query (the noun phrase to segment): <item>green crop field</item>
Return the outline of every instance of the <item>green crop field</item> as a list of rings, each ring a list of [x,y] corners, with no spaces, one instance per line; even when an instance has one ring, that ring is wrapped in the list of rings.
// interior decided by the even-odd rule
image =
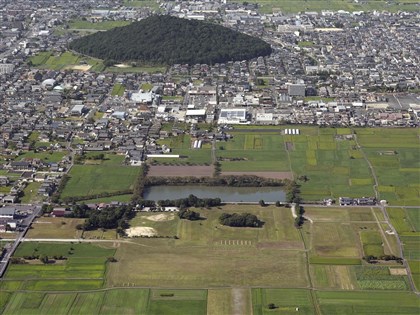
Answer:
[[[372,256],[379,257],[383,255],[384,255],[384,251],[382,243],[383,243],[382,238],[379,232],[377,231],[361,231],[360,234],[361,240],[363,245],[363,249],[365,256]]]
[[[26,264],[11,264],[8,268],[5,275],[6,282],[2,285],[2,289],[13,291],[19,289],[33,291],[68,291],[89,290],[101,288],[105,281],[106,262],[107,258],[114,255],[116,249],[100,247],[85,243],[44,243],[33,242],[29,243],[22,243],[15,252],[14,257],[27,258],[31,256],[48,256],[48,263],[44,264],[38,259],[26,259]],[[63,256],[67,259],[58,259],[57,256]]]
[[[289,159],[286,152],[282,137],[279,129],[279,133],[268,132],[264,133],[258,132],[245,132],[237,131],[231,132],[233,139],[226,142],[217,143],[216,147],[217,151],[217,158],[221,161],[222,171],[290,171]]]
[[[313,279],[315,287],[320,288],[326,288],[342,290],[352,290],[357,288],[357,284],[356,277],[354,270],[351,266],[341,265],[326,265],[312,264],[310,267],[311,274],[311,278]]]
[[[316,294],[321,311],[324,314],[344,314],[348,315],[352,314],[357,315],[382,314],[417,314],[420,306],[420,301],[415,294],[407,292],[387,292],[369,291],[369,293],[361,291],[357,292],[347,291],[317,291]]]
[[[111,92],[111,95],[114,96],[123,96],[125,91],[125,89],[124,85],[123,85],[119,83],[118,83],[116,84],[115,84]]]
[[[363,150],[372,164],[379,181],[379,187],[380,197],[387,200],[390,204],[407,205],[418,205],[420,201],[419,173],[420,167],[420,141],[418,137],[418,131],[415,129],[403,128],[395,130],[394,129],[376,128],[371,130],[363,129],[356,129],[357,138]],[[380,140],[384,138],[388,140],[385,142]]]
[[[373,266],[354,266],[358,285],[362,289],[366,289],[370,290],[374,289],[391,290],[408,290],[408,285],[407,280],[405,276],[391,275],[390,272],[389,267]]]
[[[124,166],[121,164],[123,157],[110,155],[106,161],[92,161],[92,163],[100,163],[100,165],[74,165],[69,173],[70,179],[66,185],[64,190],[61,195],[61,198],[85,196],[94,196],[103,193],[114,193],[120,191],[124,191],[132,189],[132,186],[139,173],[139,168],[128,166]],[[87,163],[90,163],[88,159]]]
[[[299,314],[314,314],[314,307],[312,301],[310,290],[300,289],[252,289],[253,315],[276,314],[296,314],[298,308]],[[272,310],[267,307],[271,302],[277,307]]]

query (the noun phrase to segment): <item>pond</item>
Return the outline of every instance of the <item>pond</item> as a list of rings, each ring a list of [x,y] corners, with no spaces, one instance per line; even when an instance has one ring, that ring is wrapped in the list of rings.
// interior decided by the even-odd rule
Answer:
[[[224,202],[256,202],[263,200],[266,202],[274,202],[278,201],[283,202],[286,200],[286,193],[279,187],[235,187],[213,186],[153,186],[151,187],[145,187],[144,192],[144,199],[157,201],[160,200],[171,200],[185,198],[192,194],[200,198],[220,198]]]

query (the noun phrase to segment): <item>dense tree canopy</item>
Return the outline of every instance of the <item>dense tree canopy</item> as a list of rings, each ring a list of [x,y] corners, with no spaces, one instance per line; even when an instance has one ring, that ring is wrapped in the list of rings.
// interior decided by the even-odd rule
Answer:
[[[223,225],[234,227],[261,227],[264,223],[258,219],[255,215],[248,213],[241,213],[243,214],[233,213],[234,214],[223,213],[219,218],[219,222]]]
[[[109,61],[112,60],[120,62],[135,61],[164,64],[187,63],[191,64],[202,63],[211,64],[224,62],[250,59],[260,56],[269,55],[272,51],[270,45],[260,39],[229,29],[225,27],[207,22],[184,19],[165,15],[163,16],[153,16],[127,26],[115,28],[105,32],[98,32],[75,40],[68,46],[72,49],[81,53]]]

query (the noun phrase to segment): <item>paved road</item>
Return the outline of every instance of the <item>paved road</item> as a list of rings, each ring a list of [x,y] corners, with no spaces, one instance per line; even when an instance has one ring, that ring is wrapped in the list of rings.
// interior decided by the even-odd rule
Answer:
[[[10,259],[20,243],[23,241],[26,234],[29,228],[36,216],[40,213],[41,209],[41,206],[35,206],[31,215],[23,219],[23,221],[22,225],[24,226],[24,230],[18,234],[17,238],[8,240],[6,239],[1,239],[5,241],[10,241],[14,242],[12,246],[7,248],[0,262],[0,278],[2,277],[8,265]]]

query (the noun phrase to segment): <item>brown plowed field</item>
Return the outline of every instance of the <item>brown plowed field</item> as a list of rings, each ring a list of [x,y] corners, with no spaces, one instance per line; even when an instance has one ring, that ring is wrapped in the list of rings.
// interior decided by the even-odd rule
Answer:
[[[291,172],[222,172],[221,176],[222,175],[233,175],[237,176],[244,175],[253,175],[264,178],[281,179],[293,179],[293,176]]]
[[[186,177],[189,176],[201,177],[206,176],[212,176],[214,170],[213,166],[173,166],[151,165],[147,175],[150,176],[167,177],[184,176]]]

